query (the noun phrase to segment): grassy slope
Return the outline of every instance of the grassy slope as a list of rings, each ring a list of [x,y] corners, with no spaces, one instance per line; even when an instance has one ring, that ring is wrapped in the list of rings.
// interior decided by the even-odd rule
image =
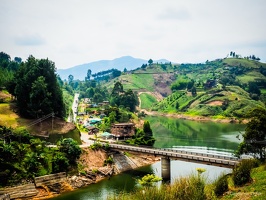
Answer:
[[[140,93],[141,105],[141,109],[148,109],[155,103],[157,103],[157,101],[155,97],[151,95],[146,93],[142,93],[141,95]]]
[[[251,176],[253,181],[251,183],[247,184],[242,187],[235,187],[231,186],[229,192],[226,192],[223,197],[220,198],[223,200],[229,199],[233,200],[244,199],[260,200],[264,200],[266,196],[266,166],[265,164],[261,166],[252,170]]]

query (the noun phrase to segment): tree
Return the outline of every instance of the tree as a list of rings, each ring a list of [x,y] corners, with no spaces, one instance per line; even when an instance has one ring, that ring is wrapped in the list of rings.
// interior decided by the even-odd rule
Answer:
[[[10,62],[11,59],[9,55],[3,52],[0,52],[0,62],[1,66],[4,62],[8,62],[6,63]]]
[[[90,80],[91,74],[92,72],[89,68],[87,72],[87,78],[86,76],[87,80]]]
[[[64,106],[62,92],[58,82],[57,77],[55,73],[55,66],[53,62],[47,59],[43,59],[39,60],[34,58],[33,56],[29,56],[29,57],[25,63],[21,63],[19,69],[16,71],[14,81],[14,95],[17,99],[17,106],[20,114],[25,117],[31,117],[35,118],[37,113],[40,108],[37,104],[39,102],[42,108],[45,108],[42,112],[43,115],[46,115],[52,112],[54,112],[57,116],[62,117],[64,116]],[[48,106],[46,109],[44,106]]]
[[[153,138],[153,133],[151,128],[150,125],[149,121],[144,121],[143,129],[144,135],[144,140],[146,141],[146,145],[152,146],[154,144],[155,140],[154,136]]]
[[[68,83],[71,84],[73,82],[74,78],[74,76],[70,74],[68,77]]]
[[[191,90],[192,96],[196,96],[197,94],[196,87],[194,85]]]
[[[22,59],[19,57],[15,57],[14,60],[15,62],[20,63],[22,62]]]
[[[179,104],[176,100],[175,105],[175,109],[178,110],[180,105]]]
[[[61,140],[60,140],[57,145],[59,146],[59,151],[65,153],[67,158],[69,159],[69,163],[71,164],[75,164],[77,159],[80,157],[82,151],[77,142],[71,138],[65,138]]]
[[[259,95],[261,94],[261,92],[259,88],[255,82],[249,82],[248,85],[248,92],[251,93]]]
[[[153,61],[154,60],[150,59],[148,61],[149,65],[152,65]]]
[[[116,96],[119,95],[119,94],[124,92],[123,88],[123,84],[122,86],[121,82],[116,82],[112,91],[112,96]]]
[[[247,125],[247,126],[243,135],[243,141],[239,146],[237,152],[236,150],[236,155],[239,156],[243,154],[249,154],[261,160],[265,160],[266,156],[265,148],[266,144],[266,110],[262,108],[256,108],[247,116],[251,116],[251,120]]]
[[[45,113],[50,113],[52,112],[51,105],[52,104],[51,99],[51,93],[49,93],[47,89],[47,85],[43,76],[41,76],[37,78],[37,80],[32,83],[31,91],[29,101],[30,99],[28,107],[31,113],[34,113],[35,117],[37,118],[41,116]]]

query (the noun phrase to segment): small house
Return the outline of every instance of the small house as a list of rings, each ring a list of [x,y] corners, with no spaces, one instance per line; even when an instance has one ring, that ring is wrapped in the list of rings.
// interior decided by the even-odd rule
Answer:
[[[111,127],[111,133],[114,137],[118,139],[122,138],[126,138],[131,137],[135,134],[135,124],[133,123],[116,123],[118,124],[113,124]]]
[[[88,134],[90,135],[97,134],[99,131],[99,129],[93,126],[89,126],[91,127],[88,127]]]

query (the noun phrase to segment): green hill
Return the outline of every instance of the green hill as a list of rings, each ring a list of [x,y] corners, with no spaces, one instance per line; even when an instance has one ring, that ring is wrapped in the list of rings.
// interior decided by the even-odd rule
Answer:
[[[120,80],[125,90],[130,89],[138,93],[141,103],[141,108],[156,111],[172,113],[179,112],[184,112],[188,114],[195,115],[223,117],[238,117],[242,118],[251,108],[258,107],[265,107],[266,82],[266,64],[257,61],[240,58],[227,58],[223,59],[217,59],[213,61],[206,61],[206,63],[190,64],[154,64],[134,70],[115,79],[110,82],[106,83],[107,88],[112,88],[115,82]],[[165,98],[162,100],[157,98],[158,95]]]

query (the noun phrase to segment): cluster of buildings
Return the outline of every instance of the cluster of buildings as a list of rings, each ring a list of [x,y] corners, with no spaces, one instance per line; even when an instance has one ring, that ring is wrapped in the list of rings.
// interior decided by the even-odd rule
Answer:
[[[84,116],[88,114],[85,112],[78,112],[78,118],[77,122],[81,125],[88,129],[88,134],[91,135],[97,135],[103,138],[108,139],[112,139],[119,140],[129,138],[135,135],[135,124],[133,123],[116,123],[111,125],[111,133],[106,132],[100,133],[99,134],[99,130],[96,125],[100,123],[101,123],[102,119],[106,115],[103,113],[95,113],[92,115],[89,114],[88,119]],[[90,100],[86,98],[87,99],[83,99],[83,103],[88,107],[92,108],[99,107],[104,107],[105,105],[109,105],[109,101],[103,101],[102,103],[94,104],[90,104]],[[100,118],[93,117],[93,116],[97,115]]]

